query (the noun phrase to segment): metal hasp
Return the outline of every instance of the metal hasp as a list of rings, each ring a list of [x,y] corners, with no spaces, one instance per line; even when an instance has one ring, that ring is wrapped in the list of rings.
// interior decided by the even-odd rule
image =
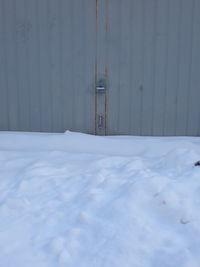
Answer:
[[[101,113],[99,116],[98,114],[98,129],[101,130],[103,129],[104,125],[104,117]]]
[[[104,76],[97,81],[95,90],[96,92],[96,131],[95,131],[97,135],[105,135],[106,133],[106,80]]]
[[[97,86],[96,87],[96,93],[105,93],[106,89],[105,80],[104,79],[100,79]]]
[[[99,93],[105,93],[105,87],[101,86],[97,86],[96,88],[96,92]]]

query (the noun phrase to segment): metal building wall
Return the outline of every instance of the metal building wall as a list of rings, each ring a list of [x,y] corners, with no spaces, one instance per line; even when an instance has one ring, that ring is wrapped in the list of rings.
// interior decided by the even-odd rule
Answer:
[[[152,135],[200,135],[200,0],[108,0],[108,10],[107,55],[108,73],[108,83],[109,83],[107,111],[108,121],[108,134],[117,134]]]
[[[51,132],[61,132],[67,129],[89,133],[106,134],[163,135],[200,135],[200,21],[200,0],[0,0],[0,130],[44,131]],[[94,89],[102,83],[107,88],[103,94],[97,94]]]
[[[94,132],[94,118],[95,114],[94,110],[95,62],[96,18],[96,1],[92,0],[4,0],[0,0],[0,130],[40,131],[55,132],[61,132],[67,129],[72,129],[75,131]]]

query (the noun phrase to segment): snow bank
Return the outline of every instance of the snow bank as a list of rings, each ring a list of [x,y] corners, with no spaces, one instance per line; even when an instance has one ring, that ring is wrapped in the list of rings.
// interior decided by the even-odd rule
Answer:
[[[17,132],[0,132],[0,150],[23,150],[27,151],[32,150],[36,151],[47,150],[59,150],[71,152],[76,152],[97,154],[129,156],[136,155],[140,155],[159,156],[165,154],[170,151],[177,148],[177,149],[181,148],[198,149],[196,145],[200,143],[200,139],[196,137],[143,137],[121,136],[115,136],[103,137],[66,131],[64,134],[35,133]]]
[[[161,138],[155,137],[100,137],[68,132],[64,134],[14,133],[0,132],[0,267],[55,267],[59,266],[78,267],[200,267],[200,167],[193,167],[194,162],[200,159],[200,138],[184,137]]]

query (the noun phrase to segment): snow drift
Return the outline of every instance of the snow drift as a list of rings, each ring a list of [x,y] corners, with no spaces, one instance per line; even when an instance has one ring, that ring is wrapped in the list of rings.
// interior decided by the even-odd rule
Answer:
[[[200,267],[200,167],[194,167],[194,162],[200,159],[200,138],[190,137],[171,137],[166,138],[150,137],[100,137],[68,132],[64,134],[15,133],[1,132],[0,137],[0,267],[55,267],[59,266],[78,267]]]

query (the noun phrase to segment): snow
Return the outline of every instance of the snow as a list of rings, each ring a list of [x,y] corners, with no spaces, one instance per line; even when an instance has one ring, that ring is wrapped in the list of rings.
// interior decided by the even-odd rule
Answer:
[[[70,132],[62,134],[0,132],[0,267],[55,267],[59,266],[76,267],[200,267],[200,167],[194,167],[195,161],[200,160],[200,137],[132,137],[126,136],[102,137]]]

